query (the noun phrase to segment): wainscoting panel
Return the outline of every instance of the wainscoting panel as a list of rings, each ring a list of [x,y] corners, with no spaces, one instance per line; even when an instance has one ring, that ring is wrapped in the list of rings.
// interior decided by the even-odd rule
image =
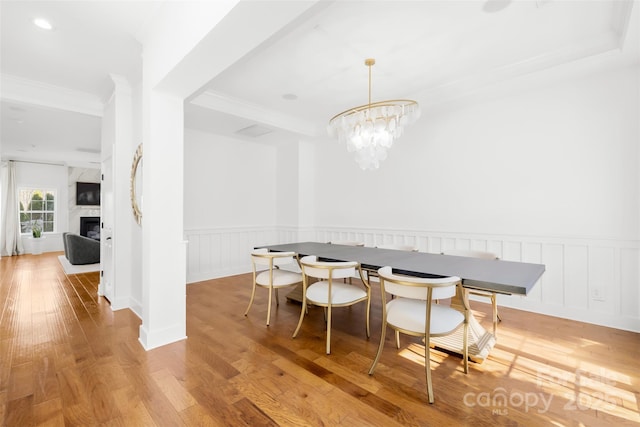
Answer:
[[[540,283],[541,287],[541,300],[544,304],[561,308],[564,304],[565,295],[561,286],[558,285],[562,283],[564,274],[563,261],[563,245],[553,243],[551,244],[545,244],[542,248],[542,258],[539,262],[545,265],[546,270]]]
[[[515,261],[521,261],[531,263],[542,264],[541,255],[541,244],[527,241],[527,242],[522,243],[522,258]],[[542,298],[542,293],[543,287],[548,286],[544,284],[548,281],[546,273],[541,278],[536,286],[534,286],[527,298],[530,302],[534,301],[537,303],[541,302]]]
[[[588,283],[588,265],[589,261],[587,245],[576,245],[570,244],[564,246],[564,267],[565,273],[560,283],[563,284],[565,307],[583,310],[588,309],[588,302],[589,300],[588,287],[584,285]]]
[[[616,286],[616,282],[619,281],[619,273],[614,266],[614,248],[610,247],[605,247],[595,246],[590,248],[589,253],[588,275],[589,279],[588,285],[589,293],[589,308],[596,311],[607,312],[613,311],[614,306],[613,302],[617,295],[619,295],[620,286]]]
[[[640,269],[638,260],[640,259],[640,251],[636,249],[625,248],[621,250],[621,267],[620,265],[621,276],[620,280],[622,285],[621,293],[622,293],[620,310],[623,315],[633,318],[640,318]]]
[[[491,251],[503,260],[528,262],[545,264],[547,270],[528,296],[497,296],[500,305],[607,326],[640,332],[640,249],[638,240],[610,240],[547,236],[507,236],[404,230],[366,229],[347,229],[336,227],[297,228],[293,227],[246,227],[240,228],[186,230],[188,264],[187,283],[250,272],[249,253],[253,247],[267,244],[306,241],[328,242],[338,240],[363,241],[367,247],[385,244],[404,244],[417,245],[420,251],[436,253],[451,249],[466,249]]]
[[[287,243],[297,241],[297,229],[287,228],[270,228],[249,227],[245,228],[186,229],[184,239],[188,241],[187,250],[187,284],[210,279],[245,273],[251,271],[250,253],[253,248],[257,246],[276,243]]]

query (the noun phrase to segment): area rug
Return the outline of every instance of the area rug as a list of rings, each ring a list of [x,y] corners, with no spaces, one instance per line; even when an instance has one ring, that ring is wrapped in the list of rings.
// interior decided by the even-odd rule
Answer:
[[[67,259],[64,255],[60,255],[58,258],[64,270],[67,275],[72,274],[78,274],[82,273],[95,272],[100,270],[100,263],[89,264],[81,265],[72,265]]]

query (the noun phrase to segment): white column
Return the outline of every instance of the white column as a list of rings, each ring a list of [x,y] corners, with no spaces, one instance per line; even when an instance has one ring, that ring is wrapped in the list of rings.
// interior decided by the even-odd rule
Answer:
[[[171,74],[178,75],[176,82],[190,81],[195,84],[191,69],[180,64],[194,47],[228,11],[236,2],[206,2],[194,3],[168,2],[163,4],[141,38],[143,46],[142,117],[143,162],[142,173],[143,183],[141,276],[142,280],[141,301],[142,321],[139,340],[147,350],[186,338],[186,247],[183,238],[183,101],[190,93],[174,83],[168,83]]]
[[[323,6],[325,2],[244,2],[231,0],[218,2],[164,2],[140,39],[143,45],[142,130],[144,148],[143,159],[142,260],[142,322],[139,340],[146,350],[186,338],[186,243],[183,239],[183,104],[184,100],[229,66],[316,4]],[[273,7],[278,7],[278,13],[273,13]],[[263,19],[268,12],[271,19]]]
[[[111,74],[110,76],[114,84],[114,89],[112,101],[114,108],[114,142],[112,152],[113,205],[115,210],[112,214],[113,269],[112,274],[114,290],[114,297],[111,303],[112,310],[116,310],[131,307],[133,257],[131,253],[132,241],[132,229],[135,225],[130,203],[130,170],[134,152],[137,144],[133,139],[133,123],[132,89],[127,79],[121,76]]]
[[[183,237],[183,99],[150,89],[143,96],[144,126],[143,179],[142,239],[143,323],[140,327],[140,341],[146,350],[186,338],[186,249]]]

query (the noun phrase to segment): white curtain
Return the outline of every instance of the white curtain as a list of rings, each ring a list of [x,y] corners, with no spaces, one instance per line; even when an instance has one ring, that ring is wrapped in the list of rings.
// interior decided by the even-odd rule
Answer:
[[[2,217],[0,223],[0,254],[3,256],[10,256],[23,254],[24,250],[20,233],[20,226],[18,214],[18,198],[15,177],[15,165],[12,160],[7,162],[2,162],[1,173],[1,185],[0,194],[2,198],[1,203]]]

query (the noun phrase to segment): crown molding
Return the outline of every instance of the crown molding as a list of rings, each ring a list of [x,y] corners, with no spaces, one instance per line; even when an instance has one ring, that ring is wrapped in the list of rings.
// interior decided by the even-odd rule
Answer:
[[[626,54],[622,50],[626,34],[630,29],[631,6],[627,3],[627,7],[620,7],[613,20],[611,30],[604,34],[597,35],[578,44],[563,47],[532,58],[483,71],[479,71],[464,78],[447,82],[421,91],[415,96],[426,111],[437,111],[439,106],[470,98],[493,98],[496,91],[500,92],[500,87],[507,88],[511,91],[521,88],[525,90],[533,84],[548,82],[557,78],[566,77],[568,69],[575,75],[587,73],[599,69],[605,69],[617,66],[621,67],[633,61],[633,52]]]
[[[0,98],[4,100],[68,111],[85,114],[93,116],[102,117],[103,113],[104,105],[100,97],[92,94],[52,85],[11,75],[3,74],[0,77]]]
[[[109,76],[114,86],[114,92],[118,91],[117,92],[124,95],[132,96],[132,88],[131,84],[128,79],[124,76],[118,75],[119,74],[110,73]]]

